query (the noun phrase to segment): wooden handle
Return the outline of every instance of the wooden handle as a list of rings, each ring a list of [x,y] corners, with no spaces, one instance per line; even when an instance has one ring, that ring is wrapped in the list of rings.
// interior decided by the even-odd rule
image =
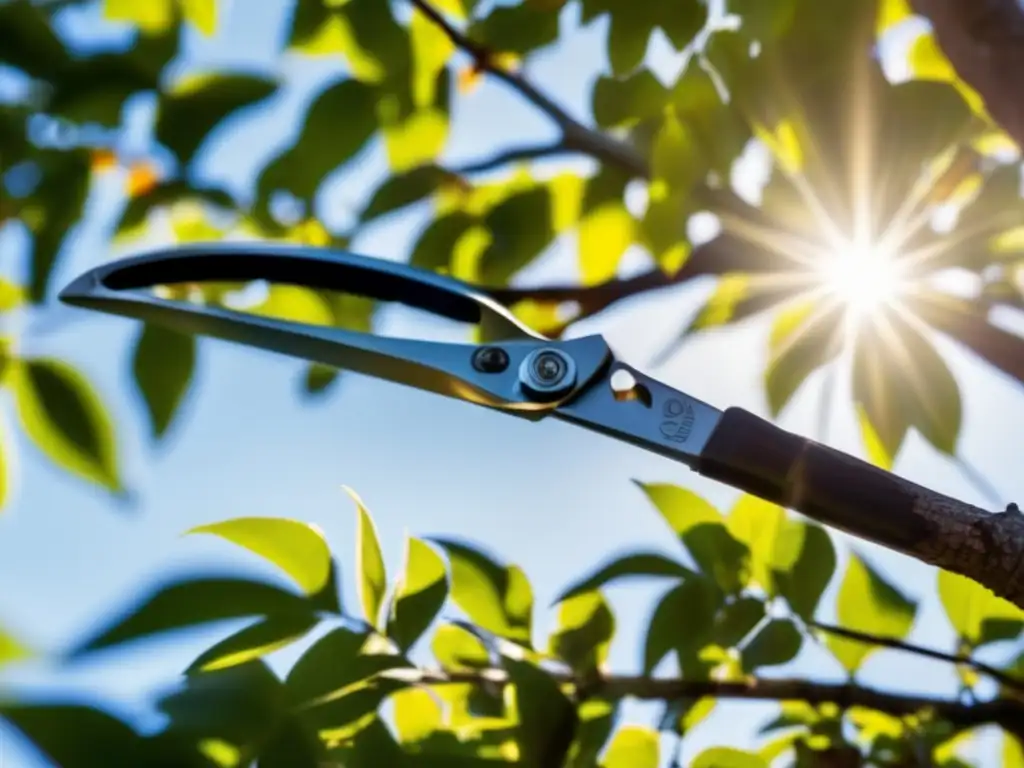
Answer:
[[[704,475],[766,500],[800,512],[823,523],[904,552],[920,553],[921,544],[931,538],[934,533],[928,510],[946,504],[963,506],[957,502],[834,449],[788,432],[749,412],[735,407],[726,410],[703,452],[697,470]]]

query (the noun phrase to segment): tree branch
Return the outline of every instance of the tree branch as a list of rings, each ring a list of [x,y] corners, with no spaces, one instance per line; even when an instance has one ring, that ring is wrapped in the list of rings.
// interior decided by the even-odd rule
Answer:
[[[815,621],[806,622],[808,627],[827,633],[858,641],[863,643],[902,651],[923,657],[969,667],[980,673],[987,675],[1007,688],[1024,692],[1024,680],[967,656],[948,653],[912,644],[901,640],[873,635],[855,630]]]
[[[1024,147],[1024,80],[1019,76],[1024,69],[1024,11],[1015,0],[909,0],[913,11],[931,21],[936,41],[962,79],[981,95],[990,114],[1020,147]]]
[[[569,154],[579,154],[579,151],[569,148],[562,141],[552,144],[516,147],[497,153],[491,157],[463,165],[449,168],[451,172],[460,175],[468,175],[500,169],[507,164],[524,160],[532,160]]]
[[[744,681],[693,680],[622,675],[610,675],[586,689],[590,695],[616,700],[627,698],[668,702],[688,698],[714,697],[724,699],[754,701],[804,701],[811,704],[831,703],[843,708],[860,706],[895,715],[913,714],[926,710],[959,726],[996,725],[1018,735],[1024,722],[1024,701],[1002,698],[980,703],[967,704],[955,699],[890,693],[854,684],[826,684],[803,679],[751,679]],[[433,670],[421,670],[415,679],[422,684],[499,684],[508,680],[502,670],[489,669],[480,671],[447,673]],[[563,683],[575,683],[574,677],[565,673],[553,672],[553,677]]]

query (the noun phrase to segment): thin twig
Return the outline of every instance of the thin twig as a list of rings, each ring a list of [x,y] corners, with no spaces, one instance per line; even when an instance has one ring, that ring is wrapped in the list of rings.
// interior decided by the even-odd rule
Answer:
[[[517,147],[500,152],[491,157],[463,165],[449,168],[451,172],[460,175],[470,175],[499,169],[510,163],[526,160],[532,160],[569,154],[579,154],[579,151],[568,147],[560,141],[556,143],[540,145]]]
[[[829,624],[810,620],[806,625],[817,630],[867,644],[899,650],[923,657],[969,667],[977,672],[987,675],[1007,688],[1024,692],[1024,680],[1008,674],[985,663],[966,656],[948,653],[920,646],[893,638],[887,638]]]
[[[614,700],[629,698],[667,702],[690,698],[712,697],[724,699],[756,701],[804,701],[811,704],[833,703],[843,708],[860,706],[895,715],[913,714],[926,710],[957,725],[966,727],[987,724],[997,725],[1016,733],[1024,720],[1024,701],[1003,698],[968,705],[956,699],[891,693],[855,684],[830,684],[801,679],[752,679],[737,681],[693,680],[622,675],[610,675],[593,687],[592,695]],[[508,678],[502,670],[489,669],[476,671],[447,673],[435,670],[422,670],[417,675],[416,681],[423,684],[492,684],[505,682]],[[552,676],[560,682],[572,684],[575,680],[567,673],[551,672]]]

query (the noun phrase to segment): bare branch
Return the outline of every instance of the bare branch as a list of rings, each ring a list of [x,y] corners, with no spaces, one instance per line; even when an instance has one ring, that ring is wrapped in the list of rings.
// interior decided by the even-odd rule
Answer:
[[[967,656],[952,654],[920,646],[896,639],[878,636],[821,622],[807,622],[807,626],[820,631],[858,641],[867,644],[906,652],[923,657],[969,667],[980,673],[987,675],[1004,686],[1019,691],[1024,691],[1024,680],[1008,674],[1001,670]]]
[[[572,149],[561,142],[557,143],[531,146],[515,147],[498,153],[488,158],[464,165],[450,168],[451,172],[461,175],[470,175],[499,169],[510,163],[526,160],[533,160],[570,154],[578,154],[579,150]]]
[[[904,715],[928,711],[957,725],[966,727],[989,724],[999,726],[1018,734],[1024,721],[1024,701],[1000,699],[979,703],[964,703],[956,699],[891,693],[855,684],[830,684],[801,679],[750,679],[743,681],[693,680],[622,675],[609,675],[587,689],[589,695],[617,700],[627,698],[667,702],[687,698],[713,697],[723,699],[757,701],[804,701],[811,704],[831,703],[844,708],[860,706],[896,715]],[[492,684],[504,682],[508,678],[502,670],[491,669],[472,672],[445,673],[441,671],[422,670],[417,677],[419,682],[427,684],[459,683]],[[556,672],[552,675],[562,683],[575,683],[571,675]]]
[[[1019,146],[1024,147],[1024,80],[1019,76],[1024,69],[1024,12],[1016,0],[909,0],[913,10],[931,22],[937,42],[961,78],[981,95],[989,113],[1016,142]]]

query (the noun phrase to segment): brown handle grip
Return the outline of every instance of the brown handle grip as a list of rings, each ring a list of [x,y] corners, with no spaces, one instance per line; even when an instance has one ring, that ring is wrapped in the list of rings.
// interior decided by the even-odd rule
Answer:
[[[726,410],[702,453],[698,469],[701,474],[766,500],[800,512],[816,520],[891,548],[913,553],[933,533],[927,512],[937,505],[959,503],[839,451],[788,432],[749,412],[735,407]]]

